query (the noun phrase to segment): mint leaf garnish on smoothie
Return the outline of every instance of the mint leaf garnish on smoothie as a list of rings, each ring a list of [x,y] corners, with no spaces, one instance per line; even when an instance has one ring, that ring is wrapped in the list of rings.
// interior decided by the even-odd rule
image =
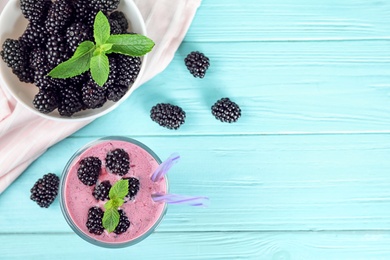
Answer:
[[[128,194],[129,185],[127,180],[119,180],[112,186],[109,192],[109,199],[104,206],[105,210],[102,221],[103,227],[110,233],[114,231],[118,224],[120,219],[120,215],[118,209],[124,202],[124,197]]]

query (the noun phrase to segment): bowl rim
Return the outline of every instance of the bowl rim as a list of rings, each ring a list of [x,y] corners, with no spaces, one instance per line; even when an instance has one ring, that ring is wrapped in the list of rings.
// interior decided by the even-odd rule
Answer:
[[[54,116],[50,114],[52,113],[46,114],[42,113],[26,104],[18,95],[15,90],[11,88],[4,78],[3,73],[0,73],[0,88],[5,90],[20,104],[29,111],[43,118],[48,119],[53,121],[72,122],[76,122],[91,121],[102,116],[107,114],[115,109],[125,101],[141,84],[141,79],[147,65],[148,59],[148,54],[143,55],[145,56],[140,57],[142,61],[140,70],[136,79],[129,87],[129,88],[125,95],[119,100],[103,110],[95,114],[89,115],[85,115],[77,116],[78,111],[70,117],[60,116]],[[141,13],[139,9],[133,0],[120,0],[126,2],[126,5],[129,5],[132,10],[135,14],[134,17],[139,23],[139,32],[136,33],[142,35],[147,36],[147,31],[145,22]],[[4,14],[9,12],[12,7],[19,0],[9,0],[4,7],[4,8],[0,13],[0,22]],[[21,18],[27,20],[23,16]],[[130,20],[128,24],[131,24]]]

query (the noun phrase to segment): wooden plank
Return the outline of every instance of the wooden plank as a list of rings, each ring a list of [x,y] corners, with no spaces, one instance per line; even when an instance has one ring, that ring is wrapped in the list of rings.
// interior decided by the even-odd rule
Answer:
[[[190,135],[295,133],[329,133],[390,131],[390,110],[388,93],[390,88],[390,53],[387,41],[366,41],[350,42],[336,41],[328,42],[219,43],[183,44],[169,67],[161,74],[135,91],[132,96],[115,111],[93,122],[90,126],[78,132],[75,136],[124,134],[143,135]],[[186,123],[177,131],[165,129],[152,122],[149,115],[151,107],[160,102],[168,102],[181,106],[187,113]],[[242,107],[242,116],[236,124],[222,124],[211,115],[211,107],[218,99],[228,96]],[[186,54],[195,49],[199,49],[211,57],[211,66],[204,79],[193,78],[184,66],[183,60]]]
[[[318,260],[341,259],[365,260],[369,259],[386,260],[390,258],[390,250],[388,246],[390,242],[390,232],[295,232],[291,233],[232,232],[168,233],[155,233],[137,245],[117,250],[109,250],[88,244],[72,233],[58,234],[26,234],[20,235],[8,234],[0,235],[2,259],[103,259],[167,259],[173,260],[191,259],[219,259],[223,260],[234,259],[259,259],[270,260],[281,259],[285,260],[300,259],[314,259]]]
[[[390,10],[390,3],[386,1],[344,0],[313,1],[301,0],[292,1],[280,0],[271,1],[263,0],[227,1],[221,0],[203,0],[201,6],[184,41],[202,42],[219,41],[270,41],[313,40],[345,40],[368,39],[389,39],[390,19],[388,14]]]
[[[164,159],[174,152],[180,153],[183,159],[169,172],[170,192],[181,194],[210,196],[211,200],[209,208],[196,208],[185,206],[170,206],[166,217],[160,226],[158,231],[227,231],[344,230],[389,230],[390,222],[390,179],[388,171],[390,164],[388,157],[390,150],[390,135],[386,134],[364,135],[302,135],[244,136],[229,136],[211,137],[203,136],[181,137],[135,137],[149,146]],[[29,200],[29,190],[37,179],[45,173],[52,172],[60,174],[68,158],[79,147],[94,138],[69,138],[51,148],[39,159],[7,190],[1,195],[0,208],[5,209],[0,212],[0,223],[15,223],[11,225],[2,225],[2,232],[61,232],[70,230],[63,218],[60,211],[58,200],[48,209],[42,209]]]

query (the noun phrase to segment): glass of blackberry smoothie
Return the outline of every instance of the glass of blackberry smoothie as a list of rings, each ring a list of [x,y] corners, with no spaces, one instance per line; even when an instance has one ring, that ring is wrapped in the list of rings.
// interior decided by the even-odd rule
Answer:
[[[168,181],[165,176],[158,180],[152,180],[151,176],[161,163],[160,159],[153,151],[143,144],[133,139],[115,136],[102,138],[92,142],[79,149],[71,158],[64,169],[61,179],[60,190],[60,206],[66,220],[75,233],[85,240],[93,244],[104,247],[123,247],[132,245],[139,242],[149,236],[159,224],[166,213],[167,207],[165,202],[155,202],[152,198],[152,194],[164,194],[168,192]],[[119,219],[113,227],[112,221],[115,217]],[[125,193],[122,186],[118,185],[126,183]]]

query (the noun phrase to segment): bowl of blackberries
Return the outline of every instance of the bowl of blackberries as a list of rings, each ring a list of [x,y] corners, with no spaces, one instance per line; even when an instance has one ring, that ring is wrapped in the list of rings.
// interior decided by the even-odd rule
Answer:
[[[147,55],[154,47],[154,42],[146,36],[146,28],[142,17],[133,0],[9,0],[0,16],[0,84],[7,89],[16,100],[35,113],[44,117],[55,120],[89,120],[105,114],[113,110],[131,94],[138,86],[145,66]]]

